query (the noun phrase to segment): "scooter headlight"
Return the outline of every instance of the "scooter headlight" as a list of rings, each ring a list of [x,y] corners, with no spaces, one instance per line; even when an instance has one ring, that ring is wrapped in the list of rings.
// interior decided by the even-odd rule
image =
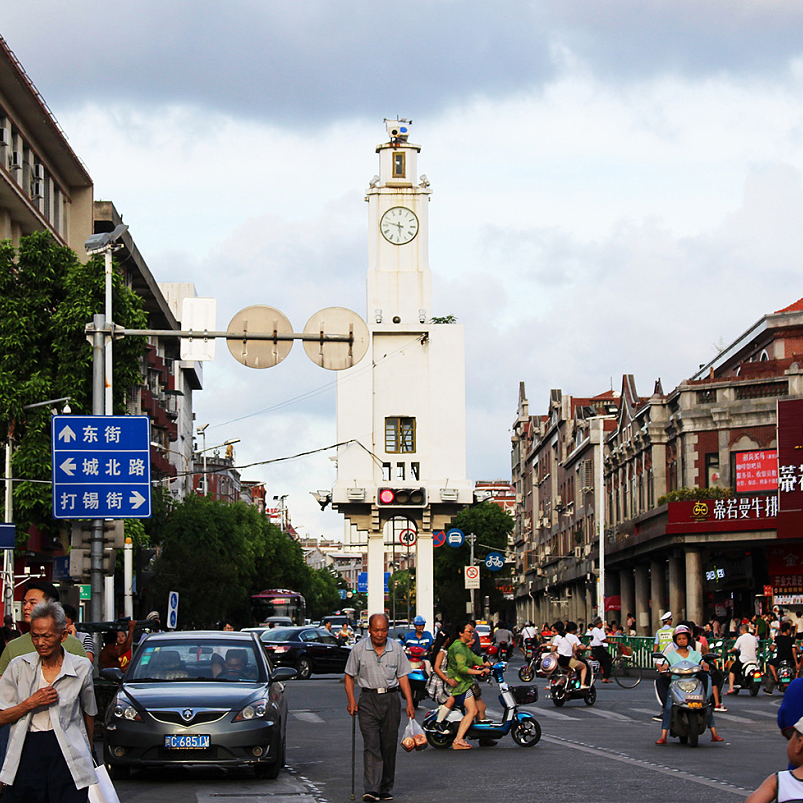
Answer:
[[[679,687],[684,693],[694,693],[697,689],[698,684],[696,680],[681,680],[677,682]]]

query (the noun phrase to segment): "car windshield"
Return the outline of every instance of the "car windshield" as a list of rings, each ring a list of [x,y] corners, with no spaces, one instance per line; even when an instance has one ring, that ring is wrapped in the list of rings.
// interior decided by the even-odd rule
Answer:
[[[149,640],[137,655],[133,664],[124,676],[127,682],[165,681],[170,682],[192,681],[241,682],[265,681],[264,665],[259,659],[253,642],[245,639],[215,641],[211,639],[179,641],[180,640]]]
[[[298,640],[298,631],[291,629],[286,629],[274,628],[266,631],[262,633],[261,638],[262,641],[276,642],[285,642],[293,640]]]

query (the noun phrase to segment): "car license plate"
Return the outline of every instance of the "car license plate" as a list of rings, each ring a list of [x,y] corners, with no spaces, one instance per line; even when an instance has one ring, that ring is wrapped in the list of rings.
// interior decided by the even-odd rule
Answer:
[[[689,708],[701,708],[703,707],[703,703],[701,702],[689,702],[688,704]]]
[[[209,748],[210,744],[210,735],[195,734],[193,735],[165,735],[165,748],[180,749],[202,749]]]

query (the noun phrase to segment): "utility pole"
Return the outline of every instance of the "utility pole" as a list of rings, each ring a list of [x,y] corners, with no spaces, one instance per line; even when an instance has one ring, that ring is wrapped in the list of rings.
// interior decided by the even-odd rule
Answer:
[[[470,544],[470,566],[475,566],[475,554],[474,549],[477,538],[476,534],[470,533],[466,537]],[[476,589],[472,588],[470,589],[471,595],[471,618],[476,620],[476,598],[475,593]]]

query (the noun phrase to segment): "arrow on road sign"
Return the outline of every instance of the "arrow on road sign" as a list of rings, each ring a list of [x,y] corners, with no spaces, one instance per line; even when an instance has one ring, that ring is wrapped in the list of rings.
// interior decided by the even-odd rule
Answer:
[[[68,424],[58,433],[58,439],[62,440],[66,443],[70,443],[71,441],[76,439],[76,435]]]
[[[138,492],[139,491],[133,490],[129,502],[135,510],[139,508],[147,499]]]
[[[67,459],[59,467],[69,476],[73,476],[74,472],[77,467],[72,457]]]

